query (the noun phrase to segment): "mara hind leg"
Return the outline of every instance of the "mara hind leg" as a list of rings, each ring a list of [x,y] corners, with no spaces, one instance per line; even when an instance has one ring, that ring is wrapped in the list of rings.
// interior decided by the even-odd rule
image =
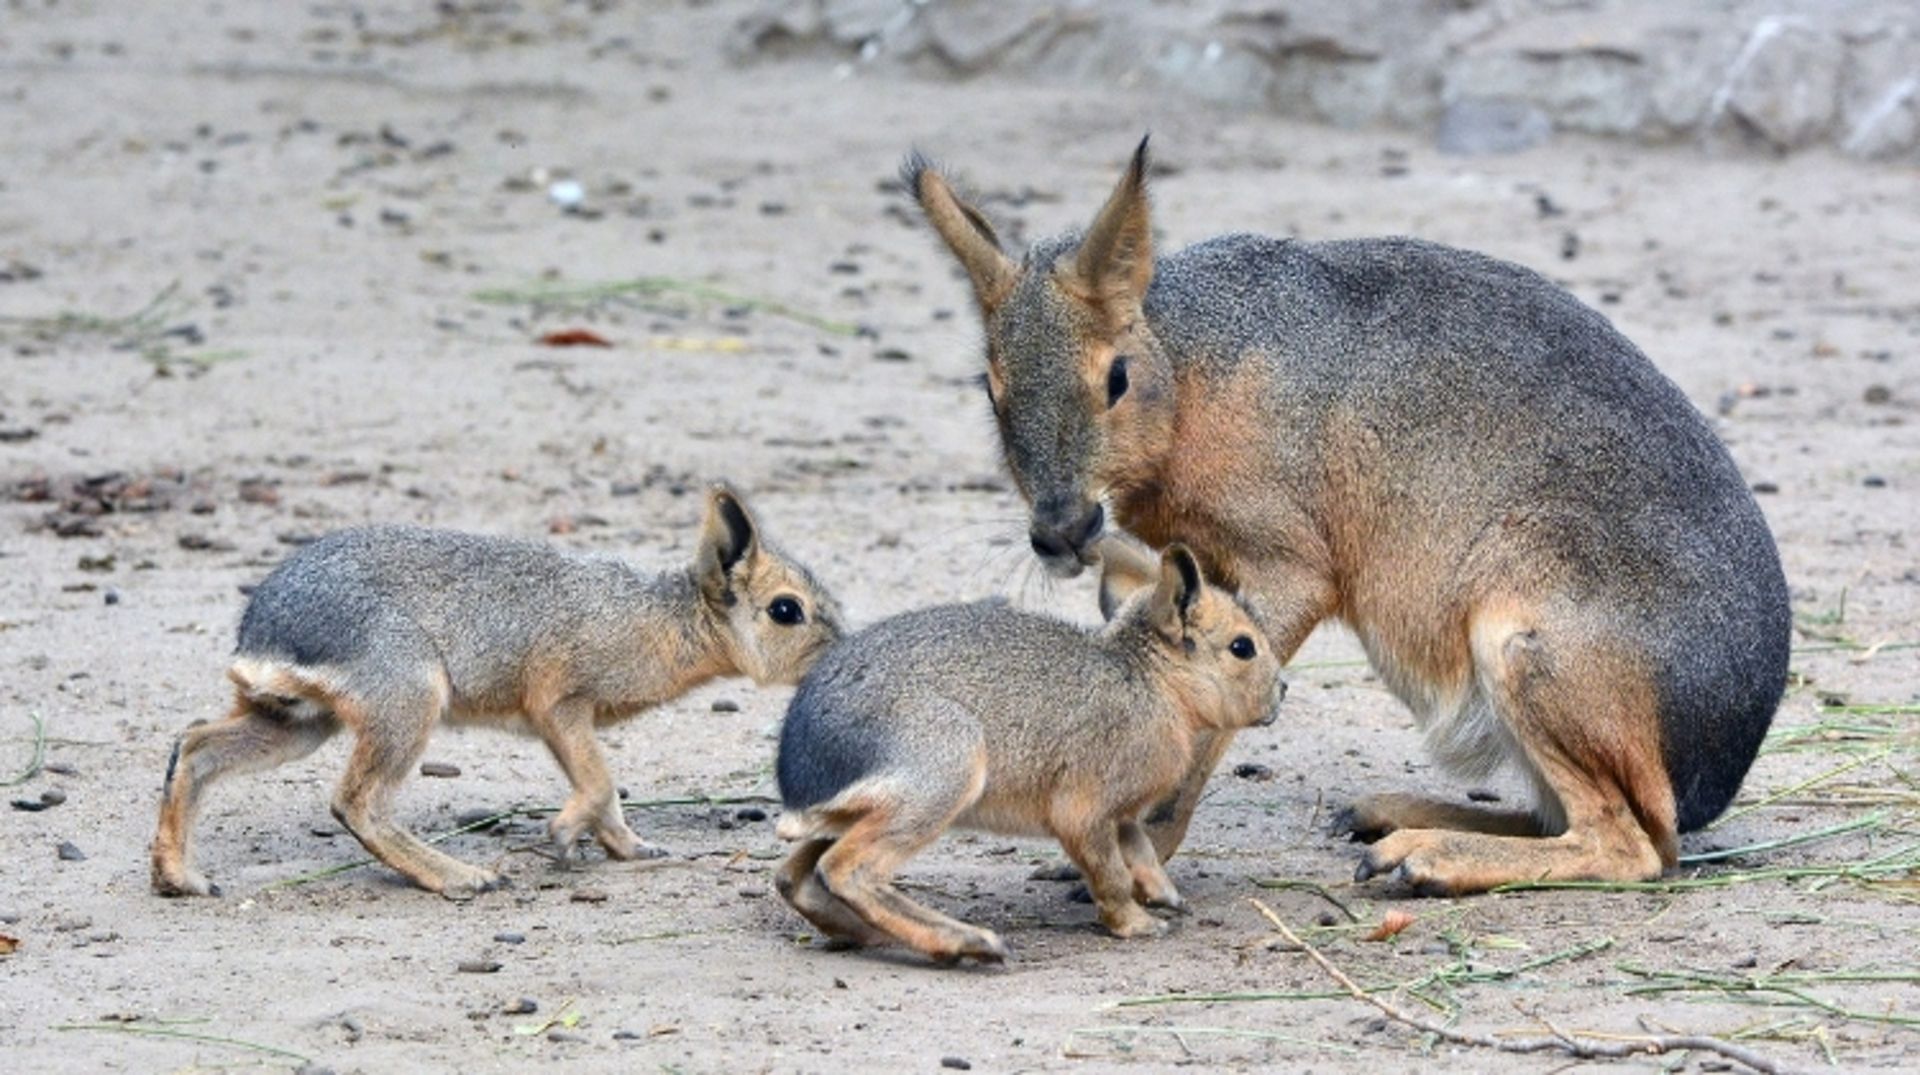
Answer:
[[[1564,816],[1564,826],[1557,835],[1535,837],[1405,827],[1370,847],[1357,872],[1359,879],[1391,871],[1418,891],[1440,895],[1479,892],[1508,882],[1546,880],[1651,880],[1677,860],[1676,806],[1662,754],[1657,690],[1648,666],[1573,620],[1542,628],[1539,618],[1522,610],[1477,616],[1470,633],[1477,677],[1519,746],[1520,762],[1549,801],[1542,810]]]
[[[983,962],[1000,962],[1007,956],[1006,946],[994,932],[956,920],[913,901],[893,887],[892,878],[902,864],[934,840],[979,798],[985,783],[986,755],[979,749],[965,771],[948,780],[915,779],[911,787],[879,785],[845,795],[835,812],[848,820],[843,833],[819,858],[815,873],[828,890],[875,930],[946,965],[968,957]]]
[[[560,703],[532,720],[571,784],[574,792],[548,826],[554,848],[563,865],[578,862],[578,838],[590,829],[611,857],[623,860],[663,857],[668,852],[642,841],[628,825],[619,805],[617,790],[595,732],[594,713],[591,705],[573,701]]]
[[[1529,810],[1498,809],[1404,793],[1383,793],[1363,797],[1336,815],[1331,825],[1335,834],[1345,834],[1357,841],[1370,843],[1402,829],[1441,829],[1506,836],[1529,837],[1551,835],[1536,812]]]
[[[339,698],[334,711],[358,736],[333,802],[333,815],[378,859],[421,887],[452,899],[467,899],[506,884],[501,874],[467,864],[427,844],[393,819],[393,802],[398,789],[424,753],[432,730],[447,705],[447,690],[443,682],[386,689],[373,698]]]
[[[871,926],[852,908],[826,887],[817,871],[819,861],[836,841],[831,838],[815,838],[802,841],[783,862],[775,878],[775,889],[785,901],[836,944],[857,947],[881,946],[893,938]]]
[[[226,775],[262,771],[307,756],[332,736],[341,725],[331,713],[302,714],[265,708],[240,695],[228,717],[217,722],[196,724],[177,739],[168,763],[158,823],[151,851],[151,878],[154,891],[166,896],[219,895],[219,889],[191,866],[191,831],[207,786]]]

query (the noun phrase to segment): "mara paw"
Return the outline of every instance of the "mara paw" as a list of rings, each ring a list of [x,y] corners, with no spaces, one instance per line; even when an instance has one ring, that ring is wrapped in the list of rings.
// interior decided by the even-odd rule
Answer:
[[[166,897],[219,897],[222,893],[220,887],[209,880],[203,873],[189,869],[163,869],[156,866],[152,878],[152,885],[156,894]]]
[[[1171,927],[1167,922],[1152,915],[1136,904],[1129,904],[1126,909],[1111,915],[1103,915],[1103,923],[1111,934],[1121,939],[1137,939],[1158,937],[1167,933]]]
[[[444,878],[438,892],[446,899],[457,902],[469,901],[482,894],[510,887],[510,881],[506,876],[497,872],[471,868],[470,872],[466,872]]]

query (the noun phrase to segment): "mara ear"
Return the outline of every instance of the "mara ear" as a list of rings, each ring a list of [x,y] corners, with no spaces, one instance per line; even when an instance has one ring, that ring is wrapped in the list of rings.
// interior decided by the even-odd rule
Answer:
[[[925,157],[915,150],[905,159],[901,171],[902,179],[932,225],[970,278],[979,304],[988,313],[999,306],[1011,292],[1019,266],[1006,255],[991,225],[979,211],[959,198],[950,185]]]
[[[1103,618],[1110,621],[1131,596],[1156,583],[1159,572],[1159,562],[1149,547],[1131,536],[1119,531],[1109,531],[1097,542],[1096,553],[1100,562],[1099,604]]]
[[[1160,559],[1158,580],[1150,604],[1150,620],[1161,633],[1170,639],[1183,638],[1188,616],[1200,594],[1204,585],[1198,562],[1185,545],[1175,544],[1166,549]]]
[[[1071,271],[1076,282],[1093,301],[1123,307],[1143,302],[1154,273],[1149,205],[1146,187],[1148,164],[1148,138],[1142,137],[1127,170],[1082,240]]]
[[[731,591],[728,580],[733,569],[755,551],[758,543],[757,528],[744,503],[727,485],[717,484],[709,490],[703,527],[696,559],[696,573],[703,591],[713,598],[725,598]]]

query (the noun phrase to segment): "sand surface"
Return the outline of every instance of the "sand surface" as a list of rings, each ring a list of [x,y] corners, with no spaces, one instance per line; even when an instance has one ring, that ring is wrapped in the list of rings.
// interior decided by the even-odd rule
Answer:
[[[1003,970],[936,971],[907,958],[825,952],[773,895],[772,746],[787,692],[722,682],[605,733],[637,830],[676,852],[664,861],[558,870],[540,854],[537,817],[449,839],[453,854],[505,866],[514,888],[456,906],[367,867],[301,880],[362,859],[326,810],[347,747],[216,789],[198,831],[199,863],[226,888],[222,900],[163,901],[148,892],[147,840],[171,738],[227,704],[223,667],[246,587],[304,538],[350,523],[408,521],[540,537],[664,568],[690,555],[703,483],[726,476],[750,495],[769,531],[831,584],[856,623],[937,601],[995,594],[1089,618],[1091,587],[1045,583],[1024,546],[1024,507],[998,468],[965,286],[889,182],[911,144],[950,160],[1012,236],[1048,234],[1090,216],[1143,128],[1158,145],[1157,222],[1168,248],[1234,229],[1323,237],[1400,233],[1472,247],[1544,270],[1608,313],[1718,424],[1774,525],[1802,621],[1795,682],[1735,817],[1684,842],[1690,855],[1857,825],[1850,833],[1682,870],[1676,878],[1867,860],[1912,846],[1920,626],[1920,175],[1812,154],[1777,162],[1566,141],[1509,159],[1446,159],[1409,133],[1346,133],[1102,91],[880,79],[817,62],[734,69],[717,44],[743,4],[190,4],[35,3],[0,15],[0,725],[0,780],[28,768],[44,720],[46,770],[5,792],[46,810],[0,810],[0,990],[0,1055],[12,1071],[327,1068],[333,1070],[937,1070],[947,1057],[984,1071],[1224,1066],[1326,1071],[1549,1070],[1564,1061],[1429,1044],[1350,999],[1290,999],[1332,987],[1304,955],[1274,946],[1256,896],[1366,984],[1413,983],[1395,1003],[1477,1033],[1741,1033],[1782,1064],[1911,1070],[1920,1058],[1918,988],[1908,980],[1829,980],[1914,972],[1920,927],[1913,873],[1646,892],[1534,892],[1431,901],[1348,881],[1358,852],[1324,833],[1330,811],[1362,792],[1397,789],[1465,794],[1427,763],[1409,719],[1337,629],[1318,633],[1295,662],[1283,720],[1236,743],[1171,874],[1196,910],[1165,940],[1115,942],[1059,884],[1028,879],[1054,852],[1042,843],[955,835],[912,864],[905,882],[922,899],[1003,932],[1016,956]],[[421,833],[444,833],[470,814],[557,804],[565,784],[538,742],[484,730],[440,735],[428,755],[462,775],[409,783],[400,815]],[[1824,1009],[1782,993],[1635,992],[1661,973],[1790,984]],[[541,347],[540,334],[575,327],[603,334],[612,348]],[[583,212],[561,212],[546,188],[567,175],[583,184]],[[1362,940],[1394,908],[1417,919],[1393,941]],[[1833,712],[1840,703],[1906,705],[1906,713]],[[1196,995],[1250,991],[1281,998],[1204,1002]],[[605,286],[663,277],[666,291]]]

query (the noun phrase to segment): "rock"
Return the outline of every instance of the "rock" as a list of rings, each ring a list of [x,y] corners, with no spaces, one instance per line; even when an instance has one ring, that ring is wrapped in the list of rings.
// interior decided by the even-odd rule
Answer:
[[[943,1056],[940,1061],[940,1066],[944,1069],[960,1070],[964,1071],[971,1070],[972,1064],[965,1059],[957,1056]]]
[[[521,997],[504,1005],[501,1010],[504,1015],[523,1015],[534,1014],[538,1009],[538,1004],[533,998]]]
[[[1056,17],[1050,5],[1034,3],[1030,0],[944,0],[922,9],[928,50],[956,73],[973,74],[993,66],[1018,42],[1053,22]]]
[[[1258,781],[1269,781],[1273,779],[1275,774],[1271,768],[1262,764],[1249,762],[1236,765],[1233,771],[1233,775],[1242,779]]]
[[[585,1036],[575,1032],[557,1028],[548,1031],[546,1037],[548,1041],[555,1043],[584,1043],[588,1040]]]
[[[1515,153],[1547,142],[1553,134],[1553,122],[1546,113],[1531,105],[1511,100],[1472,98],[1454,102],[1442,113],[1436,136],[1436,146],[1443,153],[1466,156]]]
[[[580,888],[574,890],[569,897],[572,902],[587,903],[592,903],[596,904],[606,902],[609,898],[609,894],[603,890],[595,888]]]
[[[224,540],[211,538],[204,534],[195,531],[179,535],[178,544],[182,549],[193,551],[226,552],[233,551],[235,547],[232,543]]]
[[[711,711],[718,713],[730,713],[739,712],[741,708],[738,702],[729,698],[720,698],[714,700],[711,705]]]
[[[734,816],[736,820],[755,823],[767,820],[768,816],[766,811],[757,807],[745,807],[736,811]]]
[[[521,932],[503,931],[494,934],[492,939],[497,943],[512,945],[518,945],[524,943],[527,938]]]
[[[1710,129],[1731,123],[1778,151],[1799,149],[1817,140],[1829,130],[1838,110],[1840,79],[1847,56],[1840,38],[1797,16],[1768,15],[1757,20],[1712,100],[1706,122]]]
[[[1874,384],[1865,389],[1862,397],[1864,403],[1877,405],[1889,403],[1892,399],[1892,390],[1885,384]]]
[[[57,857],[63,861],[85,861],[88,856],[76,845],[70,841],[61,841],[57,848]]]
[[[462,961],[457,964],[456,970],[461,973],[487,974],[496,973],[502,969],[503,964],[499,961],[482,959],[472,959]]]
[[[426,761],[421,763],[419,770],[422,777],[443,778],[455,778],[461,776],[462,770],[457,766],[450,763],[434,761]]]

